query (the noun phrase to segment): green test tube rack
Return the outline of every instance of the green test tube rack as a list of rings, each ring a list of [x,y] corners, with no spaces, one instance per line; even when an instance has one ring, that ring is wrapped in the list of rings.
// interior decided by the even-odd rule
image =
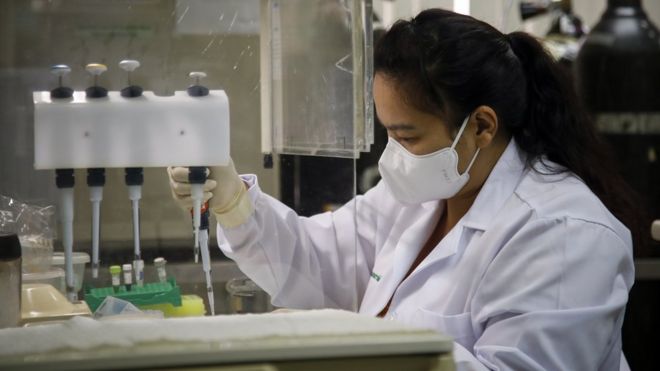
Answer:
[[[169,303],[176,307],[182,305],[180,288],[176,283],[175,278],[170,278],[165,282],[146,283],[143,287],[133,285],[130,291],[126,289],[125,285],[121,285],[117,291],[112,287],[90,288],[85,292],[85,300],[92,312],[96,310],[107,296],[113,296],[120,299],[128,301],[137,306],[153,305],[158,304]]]

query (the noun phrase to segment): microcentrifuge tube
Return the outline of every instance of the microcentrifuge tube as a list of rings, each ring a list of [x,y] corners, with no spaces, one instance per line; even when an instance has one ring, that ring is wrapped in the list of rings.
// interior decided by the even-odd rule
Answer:
[[[144,260],[141,259],[133,261],[133,267],[135,275],[135,282],[138,288],[139,287],[143,287],[144,285]]]
[[[158,279],[159,277],[159,282],[163,283],[167,281],[167,275],[165,266],[167,262],[166,261],[163,257],[159,257],[154,259],[154,265],[157,271]]]
[[[127,291],[131,291],[132,285],[132,268],[131,264],[123,264],[122,267],[124,278],[124,283]]]
[[[112,265],[114,266],[110,266],[109,270],[112,278],[112,282],[113,290],[116,294],[118,292],[121,284],[121,267],[117,265]]]

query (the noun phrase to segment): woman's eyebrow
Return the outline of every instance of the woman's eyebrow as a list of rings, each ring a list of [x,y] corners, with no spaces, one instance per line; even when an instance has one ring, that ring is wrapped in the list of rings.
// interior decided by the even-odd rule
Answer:
[[[383,124],[383,125],[387,130],[392,131],[401,131],[399,130],[408,131],[415,130],[416,128],[414,125],[406,123],[400,123],[396,124],[392,124],[390,125]]]

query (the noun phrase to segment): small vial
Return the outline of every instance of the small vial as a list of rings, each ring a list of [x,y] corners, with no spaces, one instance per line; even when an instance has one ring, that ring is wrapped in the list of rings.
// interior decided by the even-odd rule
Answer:
[[[110,266],[109,270],[111,274],[112,278],[112,284],[114,292],[117,293],[119,290],[121,283],[121,267],[117,265],[112,265],[114,266]]]
[[[124,278],[124,283],[127,291],[131,291],[132,285],[132,265],[130,264],[123,264],[122,267]]]
[[[139,260],[135,260],[133,263],[133,267],[135,275],[136,280],[135,281],[137,286],[139,287],[143,287],[144,285],[144,260],[140,259]]]
[[[158,276],[159,280],[161,283],[165,283],[167,280],[167,275],[165,266],[167,262],[166,261],[163,257],[159,257],[154,259],[154,265],[157,271]]]

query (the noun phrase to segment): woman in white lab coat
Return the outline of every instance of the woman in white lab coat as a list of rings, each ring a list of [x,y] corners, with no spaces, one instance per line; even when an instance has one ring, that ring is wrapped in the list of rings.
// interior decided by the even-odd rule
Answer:
[[[629,192],[614,170],[592,124],[582,114],[571,86],[536,40],[520,31],[507,35],[473,18],[442,10],[427,10],[410,21],[398,21],[376,45],[374,91],[377,115],[391,137],[378,165],[383,179],[376,187],[337,210],[308,218],[299,216],[284,204],[262,192],[254,175],[238,176],[232,165],[212,169],[206,195],[218,221],[218,243],[225,254],[271,296],[276,306],[299,308],[343,308],[441,331],[454,337],[457,362],[477,370],[617,370],[626,364],[621,352],[621,327],[629,290],[634,280],[631,233],[623,223],[631,222]],[[185,207],[190,203],[186,168],[169,168],[174,197]]]

